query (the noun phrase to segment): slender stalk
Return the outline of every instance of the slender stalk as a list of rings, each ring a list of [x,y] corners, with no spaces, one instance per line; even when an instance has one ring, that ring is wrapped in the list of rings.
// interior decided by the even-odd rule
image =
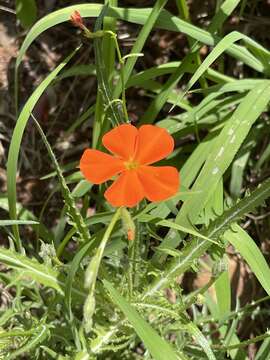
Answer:
[[[216,349],[220,351],[226,351],[239,348],[244,347],[253,343],[258,342],[270,337],[270,333],[268,330],[266,333],[253,338],[239,343],[227,346],[222,346],[214,344],[212,346],[213,349]]]
[[[116,26],[116,18],[105,16],[103,19],[103,30],[104,30],[102,39],[101,50],[103,57],[104,68],[106,69],[106,76],[108,80],[108,87],[111,88],[113,84],[114,69],[115,63],[115,44],[112,38],[105,35],[107,31],[115,32]],[[103,96],[102,91],[98,91],[97,95],[95,115],[95,120],[93,125],[93,129],[92,146],[95,148],[99,148],[101,144],[101,138],[103,133],[109,129],[109,123],[106,123],[105,119],[106,117],[106,107],[107,103]],[[105,0],[103,5],[112,7],[117,6],[118,2],[117,0]],[[96,50],[95,53],[95,61],[97,67],[99,62],[97,57]],[[99,33],[102,33],[101,26],[100,27]],[[98,80],[99,84],[100,87],[100,80]]]
[[[123,110],[126,122],[129,122],[129,119],[126,104],[125,85],[125,78],[124,67],[125,63],[121,53],[119,45],[117,39],[116,34],[114,34],[112,35],[114,40],[117,54],[120,65],[120,73],[122,88],[122,102]]]
[[[123,112],[125,117],[125,121],[128,122],[130,122],[129,121],[126,104],[125,85],[125,75],[124,70],[125,60],[122,56],[120,48],[117,40],[117,36],[113,31],[107,30],[102,32],[105,34],[109,34],[114,42],[117,55],[120,66],[120,76],[122,88],[122,102]],[[116,100],[118,99],[113,99]]]
[[[134,265],[133,261],[134,255],[134,248],[135,246],[134,241],[136,240],[136,236],[133,242],[130,241],[128,244],[128,257],[129,261],[128,266],[128,271],[127,275],[128,281],[128,295],[130,301],[132,299],[133,289],[133,271]]]
[[[189,10],[186,0],[176,0],[176,4],[178,8],[179,14],[181,18],[190,23],[191,23],[190,18]],[[197,52],[194,59],[196,66],[200,67],[199,66],[201,65],[201,61],[199,52]],[[207,88],[208,86],[207,82],[204,76],[199,79],[200,84],[202,88]],[[192,48],[192,47],[196,41],[190,37],[188,35],[187,39],[190,47]]]
[[[86,332],[90,331],[92,327],[92,318],[94,313],[95,307],[95,297],[94,297],[96,282],[100,265],[106,245],[110,237],[114,227],[121,215],[121,207],[117,209],[117,210],[113,216],[110,223],[107,228],[95,255],[91,260],[86,271],[85,278],[85,287],[89,289],[89,293],[85,302],[84,307],[84,319]]]

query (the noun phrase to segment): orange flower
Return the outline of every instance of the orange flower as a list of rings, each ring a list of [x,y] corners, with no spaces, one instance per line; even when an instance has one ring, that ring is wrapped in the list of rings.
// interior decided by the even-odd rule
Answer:
[[[83,154],[80,161],[80,169],[86,179],[95,184],[100,184],[110,179],[115,175],[119,175],[112,185],[107,189],[104,195],[107,200],[111,205],[116,207],[123,206],[132,207],[139,203],[144,197],[151,201],[159,201],[164,200],[174,195],[179,190],[179,175],[176,168],[169,166],[155,167],[150,165],[168,156],[173,151],[174,145],[174,140],[165,129],[152,125],[143,125],[138,129],[134,126],[130,124],[123,124],[113,129],[104,135],[102,140],[104,147],[111,152],[113,156],[97,150],[91,149],[86,149]]]

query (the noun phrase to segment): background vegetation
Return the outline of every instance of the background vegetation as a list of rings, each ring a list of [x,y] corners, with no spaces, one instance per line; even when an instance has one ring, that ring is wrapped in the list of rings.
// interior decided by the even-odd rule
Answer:
[[[229,359],[249,359],[262,360],[270,358],[269,308],[270,284],[269,253],[269,160],[270,156],[268,103],[270,98],[269,16],[269,0],[139,1],[111,1],[80,4],[75,1],[5,1],[1,4],[0,65],[0,162],[1,195],[0,200],[0,358],[5,359]],[[142,203],[130,212],[136,228],[136,239],[131,243],[126,236],[127,220],[103,199],[105,186],[94,186],[83,179],[77,168],[82,152],[86,147],[101,148],[101,137],[117,121],[124,121],[122,106],[126,96],[129,119],[135,125],[150,123],[166,128],[175,139],[176,147],[171,157],[162,163],[170,164],[180,169],[181,191],[173,198],[161,203]],[[78,10],[91,32],[107,30],[98,37],[87,38],[68,21],[74,10]]]

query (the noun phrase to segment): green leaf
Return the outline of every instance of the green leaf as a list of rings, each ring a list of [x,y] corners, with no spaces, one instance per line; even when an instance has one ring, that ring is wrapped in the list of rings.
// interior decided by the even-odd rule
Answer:
[[[28,353],[33,350],[41,343],[50,336],[50,332],[49,327],[44,324],[39,326],[34,330],[36,330],[32,337],[21,347],[18,349],[12,352],[11,353],[8,357],[8,359],[18,359],[18,356]]]
[[[231,308],[231,287],[229,273],[228,269],[224,270],[215,282],[215,289],[217,301],[217,303],[219,311],[219,316],[220,318],[224,317],[224,315],[230,312]],[[224,261],[227,266],[228,264],[228,260],[226,256],[225,255],[222,261]]]
[[[261,345],[256,355],[255,360],[269,360],[270,358],[270,338],[266,338]]]
[[[15,220],[17,218],[16,207],[16,181],[18,160],[22,138],[23,134],[31,113],[39,99],[44,92],[51,83],[56,77],[58,73],[62,70],[78,50],[77,49],[71,54],[53,71],[42,82],[35,90],[29,98],[23,108],[16,123],[16,125],[12,137],[10,145],[8,154],[7,169],[7,179],[8,197],[10,217]],[[20,247],[19,240],[19,234],[18,229],[15,225],[14,230],[14,234],[16,238],[18,243],[18,247]]]
[[[216,360],[216,358],[210,346],[208,341],[196,325],[191,322],[189,324],[185,325],[186,328],[190,334],[194,337],[196,342],[201,346],[203,350],[206,354],[209,360]]]
[[[28,28],[33,25],[33,24],[36,20],[37,16],[37,9],[35,0],[16,0],[16,13],[17,17],[20,21],[21,24],[24,28]]]
[[[242,39],[243,40],[249,41],[249,38],[248,38],[244,35],[236,31],[233,31],[220,40],[220,41],[214,48],[199,67],[195,72],[191,78],[186,86],[185,90],[181,94],[176,101],[174,106],[172,108],[181,100],[192,87],[199,79],[202,75],[212,64],[220,55],[228,49],[236,42]]]
[[[98,86],[102,94],[104,106],[109,108],[111,116],[108,116],[108,120],[111,120],[113,125],[116,126],[123,122],[123,114],[119,107],[119,103],[113,102],[114,99],[109,81],[109,78],[105,64],[103,51],[102,46],[102,38],[95,38],[94,41],[95,61],[97,77],[98,82]],[[94,32],[101,31],[104,17],[108,11],[108,7],[105,6],[97,19],[95,25]]]
[[[33,116],[33,119],[38,130],[47,149],[50,158],[56,170],[63,197],[65,201],[65,205],[67,209],[67,214],[70,218],[73,223],[72,224],[75,228],[82,241],[86,242],[90,241],[90,237],[89,233],[88,228],[81,214],[77,208],[73,197],[67,185],[64,177],[58,163],[56,158],[46,137],[42,129],[39,124]]]
[[[64,295],[65,280],[62,275],[57,270],[50,267],[44,264],[40,264],[39,262],[34,259],[30,259],[23,255],[13,252],[15,251],[10,250],[0,247],[0,261],[10,267],[18,270],[22,277],[30,278],[45,286],[56,290],[60,295]],[[74,296],[75,295],[83,298],[87,295],[77,287],[73,286],[72,291]]]
[[[155,26],[155,24],[162,10],[166,4],[168,0],[157,0],[154,4],[153,8],[151,9],[149,14],[140,31],[130,53],[131,54],[136,54],[141,52],[146,41],[151,31]],[[129,57],[124,67],[124,83],[126,84],[132,73],[132,71],[137,61],[137,57]],[[121,82],[119,81],[115,89],[114,94],[118,97],[121,91]]]
[[[103,5],[97,4],[77,4],[58,10],[47,15],[38,21],[29,32],[23,43],[18,55],[16,63],[16,68],[18,69],[24,55],[28,48],[39,35],[46,30],[56,25],[69,20],[72,13],[76,10],[80,12],[82,17],[97,17],[100,13]],[[207,45],[213,46],[221,39],[200,28],[186,22],[172,15],[168,11],[162,10],[156,22],[155,27],[171,31],[181,32]],[[120,8],[115,7],[109,9],[107,16],[113,17],[138,24],[145,24],[150,15],[152,9]],[[247,50],[241,46],[233,45],[228,50],[229,54],[242,61],[256,70],[262,72],[265,70],[261,61],[259,60]]]
[[[154,220],[155,225],[158,226],[162,226],[167,227],[189,234],[216,244],[218,245],[219,244],[215,241],[201,234],[197,231],[195,229],[187,228],[171,221],[167,220],[160,220],[154,216],[148,215],[145,214],[145,215],[140,216],[139,219],[140,222],[145,222],[149,223],[149,222]]]
[[[182,356],[176,355],[176,354],[170,344],[160,337],[156,331],[141,317],[138,313],[118,292],[112,285],[109,281],[103,280],[103,284],[108,291],[113,301],[121,310],[125,315],[144,344],[151,354],[155,360],[171,360],[186,359]]]
[[[232,229],[227,231],[224,235],[224,238],[234,246],[248,264],[252,272],[253,272],[268,295],[270,295],[270,269],[265,259],[260,250],[252,238],[239,226],[235,224]]]
[[[204,235],[218,241],[223,234],[228,230],[233,223],[249,212],[253,210],[264,202],[264,200],[270,197],[270,178],[248,196],[223,213],[223,214],[213,221],[204,233]],[[155,292],[160,290],[166,286],[178,276],[182,274],[193,265],[195,261],[205,253],[212,244],[206,240],[199,240],[195,238],[187,243],[181,251],[181,255],[170,262],[166,264],[165,268],[161,276],[152,283],[144,294],[143,299],[154,294]]]
[[[40,223],[36,221],[26,220],[0,220],[0,226],[5,226],[22,225],[36,225]]]
[[[18,254],[10,250],[0,247],[0,261],[10,267],[20,270],[23,276],[28,276],[32,279],[46,286],[54,289],[58,292],[63,295],[63,291],[57,280],[58,275],[59,275],[57,271],[43,264],[38,263],[36,260],[27,258],[26,256]]]
[[[193,191],[202,191],[185,202],[181,208],[176,218],[175,222],[183,226],[188,227],[196,222],[212,194],[215,190],[218,183],[232,162],[236,154],[244,140],[247,136],[252,126],[268,104],[270,97],[270,81],[266,81],[254,87],[245,97],[229,119],[212,146],[211,151],[203,167],[192,188]],[[167,247],[177,246],[179,242],[178,238],[174,241],[170,234],[165,239],[161,245]]]
[[[190,41],[191,49],[189,54],[185,56],[183,60],[179,65],[179,66],[172,74],[163,86],[161,90],[151,103],[144,114],[141,120],[141,123],[149,123],[154,121],[159,112],[165,104],[173,90],[175,86],[181,79],[188,70],[188,69],[193,62],[198,69],[193,71],[195,72],[194,76],[202,69],[204,69],[198,78],[210,67],[209,64],[205,64],[206,60],[204,61],[204,65],[200,65],[201,61],[199,55],[200,45],[196,42]],[[221,27],[223,22],[227,16],[229,16],[232,11],[236,7],[240,0],[226,0],[221,8],[211,21],[208,27],[209,33],[214,33],[217,29]],[[176,101],[175,105],[180,103],[185,94],[181,95],[181,100]],[[226,41],[227,47],[230,47],[231,43],[227,42]],[[219,45],[217,45],[215,49],[211,53],[211,54],[215,52]]]
[[[70,265],[65,285],[65,303],[67,307],[69,320],[73,322],[72,301],[72,285],[77,271],[83,258],[86,256],[89,251],[90,247],[91,248],[92,242],[85,244],[76,254],[73,259]]]

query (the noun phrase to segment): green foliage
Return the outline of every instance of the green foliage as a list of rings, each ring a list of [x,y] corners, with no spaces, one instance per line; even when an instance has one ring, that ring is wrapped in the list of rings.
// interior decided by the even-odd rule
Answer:
[[[37,16],[37,10],[36,1],[34,0],[16,0],[16,13],[17,17],[20,21],[21,25],[25,28],[28,28],[33,25],[33,24],[36,20]]]
[[[7,245],[0,248],[1,278],[1,292],[10,300],[0,306],[0,359],[151,359],[222,359],[226,356],[232,360],[247,359],[247,345],[261,342],[255,360],[267,359],[270,347],[268,324],[250,339],[239,340],[237,333],[240,322],[269,316],[268,308],[261,308],[270,295],[270,269],[254,232],[242,226],[247,217],[252,219],[270,197],[270,179],[263,181],[270,154],[269,145],[265,143],[259,161],[255,161],[259,145],[269,125],[269,117],[266,112],[270,97],[269,65],[270,52],[249,36],[238,31],[228,32],[224,24],[235,14],[243,14],[248,7],[247,2],[238,0],[217,1],[215,13],[206,29],[193,25],[187,0],[175,0],[178,13],[172,14],[164,8],[170,3],[165,0],[157,0],[152,8],[118,7],[118,0],[107,0],[106,5],[85,3],[62,8],[43,17],[29,30],[20,48],[16,63],[16,102],[19,98],[18,72],[26,52],[40,34],[69,19],[73,11],[78,10],[84,18],[96,18],[94,29],[79,35],[83,38],[82,47],[88,50],[93,45],[94,63],[76,64],[67,68],[69,61],[77,55],[78,48],[57,66],[36,88],[22,107],[15,126],[9,148],[7,167],[7,193],[0,196],[1,213],[9,213],[9,219],[0,219],[0,227]],[[139,122],[155,124],[168,130],[177,144],[175,152],[164,162],[180,168],[181,184],[180,192],[164,202],[147,204],[145,200],[128,212],[124,209],[112,209],[104,199],[104,184],[98,187],[85,181],[76,169],[81,153],[76,150],[77,161],[62,165],[51,139],[46,136],[33,112],[41,96],[53,85],[76,78],[81,79],[90,75],[97,79],[96,100],[65,130],[65,135],[73,134],[88,121],[91,128],[89,141],[94,148],[100,148],[103,134],[117,124],[128,121],[129,91],[141,90],[148,104]],[[29,118],[33,119],[38,135],[44,143],[52,168],[41,180],[53,183],[53,189],[38,215],[21,205],[17,200],[16,178],[20,169],[19,158],[25,129]],[[137,67],[137,63],[152,32],[157,29],[186,37],[188,49],[181,59],[149,68]],[[267,295],[242,306],[234,298],[228,266],[232,246],[249,268]],[[132,47],[125,56],[117,36],[118,20],[141,26]],[[22,25],[28,27],[36,20],[35,2],[17,2],[17,15]],[[206,283],[187,294],[182,288],[182,279],[192,273],[200,278],[206,268],[210,275]],[[58,192],[63,200],[63,207],[57,208],[57,226],[44,225],[51,197]],[[235,66],[245,65],[239,78],[223,64]],[[252,187],[248,180],[255,172],[260,175]],[[134,234],[134,241],[126,239],[130,228]],[[201,50],[206,46],[208,54],[203,58]],[[89,216],[88,211],[94,204],[95,212]],[[215,297],[210,290],[214,288]]]

